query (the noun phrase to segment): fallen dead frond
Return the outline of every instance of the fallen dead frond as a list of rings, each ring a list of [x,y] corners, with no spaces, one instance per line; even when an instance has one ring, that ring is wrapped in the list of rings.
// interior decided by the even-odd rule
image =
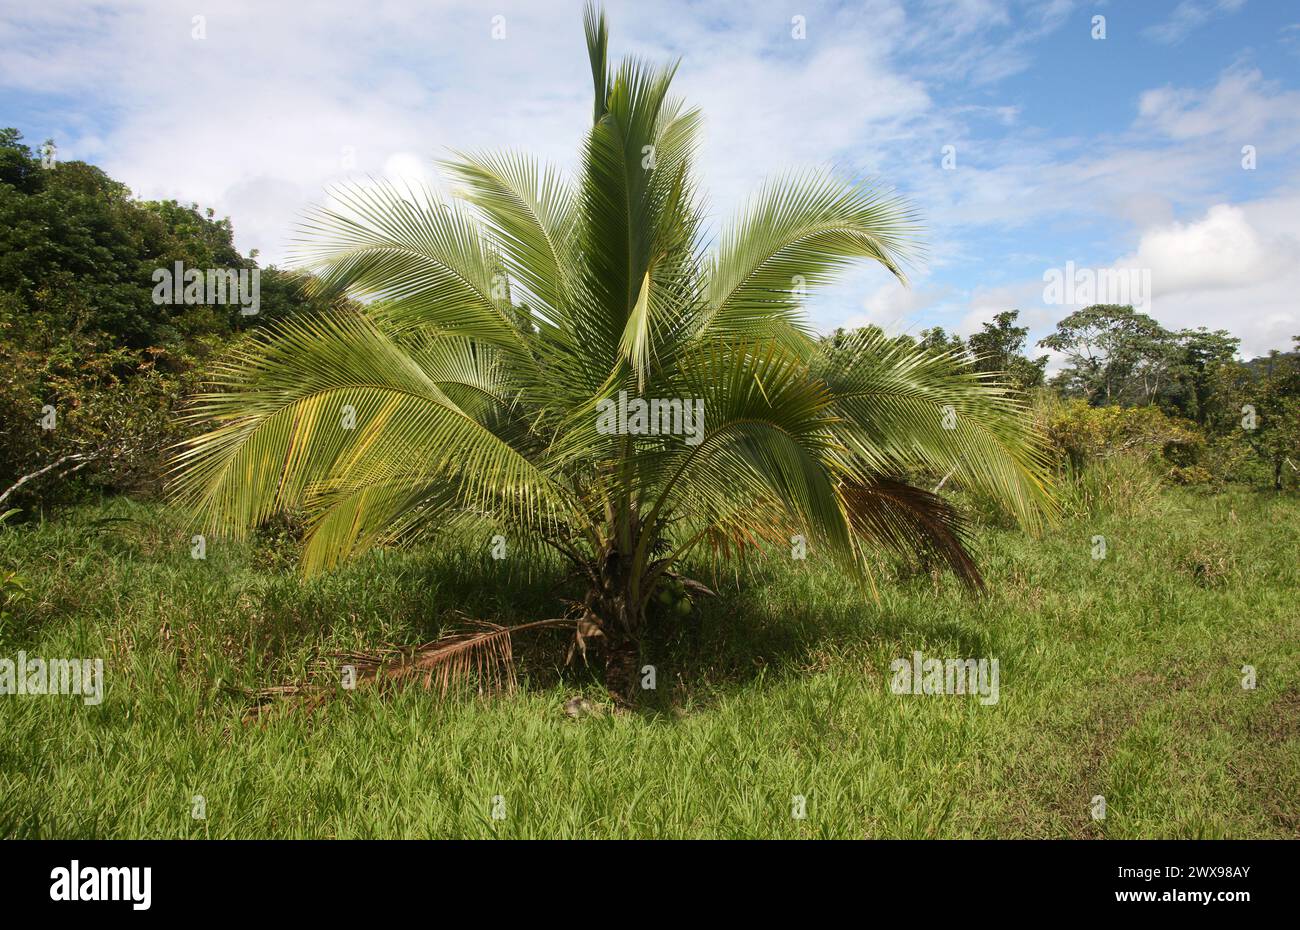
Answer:
[[[466,629],[450,633],[434,641],[413,647],[389,647],[370,652],[342,651],[328,654],[317,666],[322,673],[338,675],[334,681],[274,686],[246,693],[255,703],[244,715],[245,722],[261,718],[277,708],[292,707],[314,709],[339,690],[349,690],[366,686],[384,688],[416,683],[443,696],[454,689],[476,681],[480,692],[511,691],[517,686],[512,637],[519,633],[551,628],[576,628],[581,621],[573,618],[554,618],[508,627],[486,621],[465,619]]]

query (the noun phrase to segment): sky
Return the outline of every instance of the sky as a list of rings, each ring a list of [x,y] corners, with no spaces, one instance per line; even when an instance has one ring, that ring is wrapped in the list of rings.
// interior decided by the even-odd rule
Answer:
[[[807,304],[818,330],[874,324],[902,334],[937,325],[967,335],[1002,310],[1018,309],[1036,341],[1087,294],[1050,292],[1051,275],[1124,270],[1152,316],[1168,328],[1226,328],[1242,339],[1245,357],[1290,347],[1300,327],[1300,6],[1296,0],[907,0],[709,2],[607,0],[612,58],[633,54],[681,62],[674,90],[704,111],[705,127],[698,168],[712,229],[720,229],[767,176],[816,165],[892,187],[915,203],[923,218],[926,255],[904,287],[878,266],[863,264]],[[31,146],[53,137],[60,159],[92,161],[143,198],[196,202],[231,218],[240,251],[258,250],[260,263],[283,263],[305,208],[326,201],[328,185],[372,176],[439,182],[436,161],[453,149],[522,148],[572,170],[590,117],[591,91],[580,0],[372,0],[368,2],[231,0],[81,2],[0,0],[0,126],[17,126]]]

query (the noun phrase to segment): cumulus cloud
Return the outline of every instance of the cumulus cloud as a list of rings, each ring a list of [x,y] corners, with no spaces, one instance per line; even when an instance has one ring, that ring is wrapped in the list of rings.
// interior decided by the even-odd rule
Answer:
[[[1174,223],[1148,230],[1142,235],[1136,253],[1117,262],[1118,266],[1150,269],[1154,296],[1172,296],[1195,290],[1225,290],[1245,287],[1282,277],[1300,263],[1300,246],[1292,236],[1283,230],[1260,231],[1248,219],[1246,210],[1226,203],[1210,207],[1204,217],[1188,223]]]
[[[1236,205],[1218,203],[1194,220],[1157,225],[1142,231],[1136,250],[1091,268],[1150,271],[1151,299],[1147,312],[1168,329],[1196,328],[1225,329],[1242,339],[1242,353],[1249,358],[1276,348],[1289,348],[1293,336],[1300,335],[1300,310],[1295,299],[1300,290],[1300,249],[1294,219],[1300,212],[1300,194]],[[1030,326],[1034,341],[1050,332],[1058,318],[1083,306],[1082,302],[1059,306],[1045,304],[1043,279],[1028,279],[999,286],[976,289],[965,302],[966,310],[957,331],[968,334],[1002,310],[1020,308],[1022,323]]]
[[[1290,196],[1236,206],[1217,204],[1196,220],[1153,228],[1143,233],[1135,252],[1116,261],[1117,266],[1150,268],[1154,300],[1153,315],[1169,328],[1201,326],[1226,329],[1243,338],[1243,350],[1252,355],[1287,346],[1292,335],[1300,335],[1300,310],[1295,299],[1300,290],[1300,241],[1296,237],[1295,217],[1300,214],[1300,196]]]

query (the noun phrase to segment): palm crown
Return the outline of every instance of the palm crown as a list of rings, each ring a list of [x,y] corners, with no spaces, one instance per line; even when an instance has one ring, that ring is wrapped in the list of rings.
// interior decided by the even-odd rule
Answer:
[[[214,391],[198,396],[188,416],[212,426],[176,453],[174,491],[211,532],[245,532],[276,512],[293,508],[309,515],[303,569],[318,571],[373,546],[418,540],[456,527],[503,535],[517,553],[548,546],[564,554],[585,581],[586,595],[568,617],[606,648],[611,689],[624,688],[652,593],[677,577],[679,560],[700,549],[723,558],[799,535],[861,576],[869,550],[883,547],[940,557],[970,584],[980,584],[955,512],[942,499],[903,480],[917,469],[950,473],[1034,525],[1050,507],[1040,450],[1021,404],[995,383],[946,358],[863,332],[830,355],[811,335],[801,311],[802,296],[859,258],[877,261],[901,280],[918,230],[906,203],[867,184],[842,182],[825,172],[794,173],[766,183],[712,244],[703,233],[702,205],[691,171],[701,117],[668,94],[674,71],[631,59],[609,71],[605,17],[588,8],[585,27],[596,91],[577,182],[521,154],[455,155],[444,167],[460,187],[452,204],[379,183],[345,188],[306,222],[302,255],[322,287],[362,299],[362,305],[269,328],[233,352],[216,370]]]

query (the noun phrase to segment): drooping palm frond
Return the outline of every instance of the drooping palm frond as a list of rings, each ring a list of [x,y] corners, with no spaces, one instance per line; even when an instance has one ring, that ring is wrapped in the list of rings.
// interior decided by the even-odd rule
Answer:
[[[957,511],[939,495],[913,487],[900,480],[882,477],[865,484],[846,482],[840,489],[846,512],[855,531],[861,539],[904,554],[916,554],[945,563],[960,580],[976,590],[983,590],[984,583],[977,566],[966,547],[967,528]]]
[[[686,513],[687,525],[695,502],[734,502],[737,507],[753,507],[756,501],[768,500],[784,509],[790,519],[817,539],[846,552],[849,547],[847,526],[834,491],[838,476],[833,472],[830,394],[810,377],[802,361],[774,343],[760,343],[746,347],[719,341],[698,347],[686,360],[679,383],[684,396],[701,400],[707,416],[701,441],[694,445],[668,445],[662,454],[644,454],[645,484],[656,489],[646,520],[667,512]]]
[[[561,490],[536,463],[453,402],[420,366],[414,355],[361,315],[330,315],[286,321],[234,351],[217,369],[216,384],[222,390],[197,396],[186,416],[192,420],[217,423],[213,430],[181,444],[173,460],[173,497],[197,514],[210,531],[242,534],[277,512],[303,508],[316,488],[361,474],[367,481],[417,474],[429,482],[457,481],[462,507],[503,507],[508,518],[538,528],[568,506]]]
[[[835,427],[836,437],[847,449],[846,466],[865,476],[890,476],[908,468],[925,467],[949,474],[1003,502],[1022,523],[1033,529],[1054,512],[1042,439],[1035,433],[1028,411],[1014,394],[985,375],[968,370],[955,356],[926,352],[892,340],[878,332],[860,331],[833,357],[824,351],[814,360],[813,370],[834,396],[834,408],[842,422]]]
[[[415,684],[444,696],[450,691],[474,680],[483,691],[513,691],[518,684],[512,636],[547,629],[574,628],[579,621],[566,618],[556,618],[507,627],[486,621],[464,620],[465,630],[450,633],[435,641],[408,648],[395,647],[371,652],[336,652],[320,663],[320,670],[338,682],[340,666],[351,667],[354,687],[397,687]],[[306,708],[315,708],[336,691],[337,685],[309,682],[265,688],[251,694],[253,704],[245,714],[245,720],[260,719],[287,698]]]
[[[765,184],[724,233],[708,264],[708,302],[699,322],[699,335],[747,338],[762,336],[793,341],[793,333],[806,331],[801,307],[809,292],[830,282],[848,264],[865,259],[878,262],[905,283],[905,265],[918,251],[914,238],[919,230],[916,214],[906,202],[867,183],[846,184],[822,170],[784,175]]]

